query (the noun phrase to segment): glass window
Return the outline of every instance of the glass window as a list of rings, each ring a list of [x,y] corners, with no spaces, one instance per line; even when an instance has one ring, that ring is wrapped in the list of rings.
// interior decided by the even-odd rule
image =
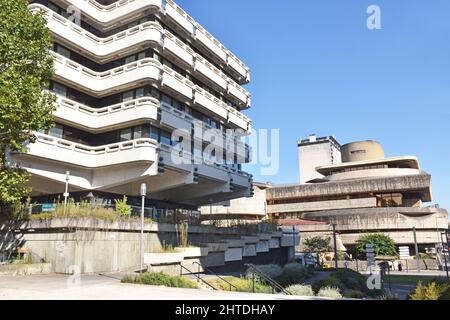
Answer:
[[[61,55],[65,57],[70,59],[71,57],[71,53],[68,49],[57,44],[56,45],[56,52]]]
[[[131,63],[135,61],[136,59],[135,60],[135,55],[131,55],[133,56],[129,56],[125,58],[125,64]]]
[[[163,103],[164,102],[170,105],[172,104],[172,100],[171,97],[167,96],[166,94],[162,94],[162,95],[161,99]]]
[[[56,94],[65,97],[67,97],[67,87],[59,84],[57,83],[53,83],[52,87],[52,91]]]
[[[128,141],[132,139],[132,129],[130,128],[126,128],[128,129],[122,129],[120,132],[120,141]]]
[[[154,127],[150,127],[150,138],[155,140],[158,141],[159,130],[158,129]]]
[[[59,124],[56,124],[54,128],[49,129],[48,135],[58,138],[63,138],[63,126]]]
[[[140,89],[136,89],[136,98],[139,98],[144,96],[144,88],[138,88]]]
[[[160,143],[168,145],[171,145],[171,137],[170,133],[162,130],[160,132]]]
[[[129,101],[134,99],[134,91],[127,91],[129,92],[124,92],[122,95],[122,101],[124,102]]]
[[[145,58],[146,57],[145,52],[142,52],[137,55],[137,60],[140,60]]]
[[[138,126],[134,128],[133,140],[134,139],[138,139],[142,138],[143,131],[142,130],[142,126]]]
[[[183,111],[183,104],[178,101],[174,99],[173,98],[173,102],[172,106],[177,109],[181,111]]]

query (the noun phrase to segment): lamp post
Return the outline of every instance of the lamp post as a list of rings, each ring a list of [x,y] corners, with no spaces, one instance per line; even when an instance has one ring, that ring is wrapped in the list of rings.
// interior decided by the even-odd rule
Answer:
[[[65,182],[66,180],[65,187],[65,191],[63,195],[64,197],[64,206],[65,208],[67,204],[67,200],[69,196],[68,190],[68,186],[70,177],[70,171],[66,171],[65,176]]]
[[[448,236],[446,232],[445,233],[441,233],[442,251],[444,259],[444,263],[446,271],[446,275],[448,281],[449,278],[449,274],[447,261],[447,257],[449,254],[448,249],[449,251],[448,244]],[[442,236],[445,236],[445,242],[442,240],[444,240]]]
[[[333,233],[334,249],[335,266],[335,269],[338,269],[338,262],[337,258],[338,259],[337,255],[336,232],[336,224],[332,224],[333,229]]]
[[[416,257],[417,271],[420,272],[420,259],[419,255],[417,239],[416,233],[416,229],[417,228],[413,227],[413,233],[415,249]]]
[[[211,197],[209,200],[210,209],[209,218],[209,222],[211,226],[212,223],[212,205],[213,201]]]
[[[140,188],[140,192],[142,199],[141,218],[141,222],[140,241],[140,273],[142,273],[143,267],[143,257],[144,229],[144,213],[145,197],[147,193],[147,187],[145,183],[142,183]]]

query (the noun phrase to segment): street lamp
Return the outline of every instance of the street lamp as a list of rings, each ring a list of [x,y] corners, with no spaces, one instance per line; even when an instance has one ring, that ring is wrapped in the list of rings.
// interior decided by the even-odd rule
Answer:
[[[67,200],[69,196],[68,190],[68,186],[70,177],[70,171],[66,171],[65,176],[65,182],[66,180],[65,187],[65,191],[63,195],[64,197],[64,206],[65,208],[67,204]]]
[[[335,265],[335,269],[338,269],[338,262],[337,249],[336,232],[336,224],[332,224],[333,229],[333,233],[334,249],[334,255]]]
[[[140,273],[142,273],[143,267],[143,248],[144,224],[144,213],[145,197],[147,193],[147,187],[145,183],[142,183],[140,188],[140,192],[142,199],[141,218],[141,225],[140,244]]]

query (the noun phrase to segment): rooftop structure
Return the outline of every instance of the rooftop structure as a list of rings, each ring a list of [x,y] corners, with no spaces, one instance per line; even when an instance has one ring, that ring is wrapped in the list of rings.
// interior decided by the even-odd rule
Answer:
[[[301,184],[311,181],[315,179],[319,179],[323,177],[323,175],[316,171],[314,167],[318,166],[333,165],[341,162],[341,156],[340,145],[333,136],[320,137],[318,138],[315,134],[311,134],[308,139],[300,139],[298,143],[299,171],[299,180]]]

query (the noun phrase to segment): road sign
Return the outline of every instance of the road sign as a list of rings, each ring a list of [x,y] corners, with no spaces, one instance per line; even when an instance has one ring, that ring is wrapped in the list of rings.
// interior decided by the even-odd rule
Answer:
[[[410,251],[408,246],[399,246],[399,255],[400,259],[405,260],[410,259]]]
[[[366,244],[366,252],[367,262],[368,266],[374,266],[375,264],[375,245],[373,244]]]
[[[55,211],[55,204],[42,204],[42,212],[51,212]]]

